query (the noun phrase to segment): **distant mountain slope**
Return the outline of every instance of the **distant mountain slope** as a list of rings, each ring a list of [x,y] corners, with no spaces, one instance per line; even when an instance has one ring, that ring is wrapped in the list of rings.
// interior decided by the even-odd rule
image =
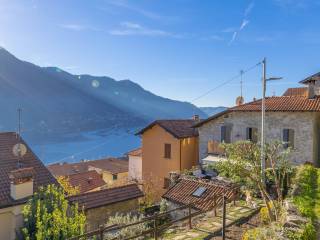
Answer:
[[[139,127],[156,118],[190,118],[194,113],[206,118],[206,116],[202,111],[190,103],[175,101],[157,96],[129,80],[117,81],[108,77],[96,77],[88,75],[74,75],[56,68],[43,68],[27,62],[19,60],[7,51],[0,48],[0,107],[1,111],[0,124],[0,131],[9,130],[15,130],[17,125],[17,108],[21,107],[23,111],[23,128],[25,133],[40,134],[44,133],[59,134],[77,131],[82,131],[112,128],[119,128],[130,129]]]
[[[211,116],[223,111],[227,109],[227,107],[224,107],[220,106],[218,107],[200,107],[200,111],[201,110],[206,114],[209,116]]]

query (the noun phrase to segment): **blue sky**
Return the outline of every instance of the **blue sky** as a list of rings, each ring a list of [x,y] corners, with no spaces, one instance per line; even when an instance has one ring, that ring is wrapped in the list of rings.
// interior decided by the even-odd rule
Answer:
[[[186,101],[190,101],[234,76],[242,69],[246,69],[267,57],[267,75],[283,76],[284,80],[268,84],[268,95],[281,94],[288,87],[298,86],[297,82],[310,74],[319,71],[320,33],[320,22],[319,17],[320,1],[296,0],[270,0],[266,1],[214,0],[103,0],[91,1],[0,0],[0,44],[21,59],[29,61],[41,66],[58,66],[74,74],[85,73],[96,75],[105,75],[118,79],[130,79],[138,83],[146,89],[165,97]],[[231,106],[240,93],[239,78],[229,83],[194,102],[197,106]],[[259,66],[243,76],[243,93],[246,101],[261,96],[261,67]]]

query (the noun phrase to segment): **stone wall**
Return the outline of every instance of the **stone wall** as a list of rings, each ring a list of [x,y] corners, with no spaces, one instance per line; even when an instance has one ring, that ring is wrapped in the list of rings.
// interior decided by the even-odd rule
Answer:
[[[138,199],[132,199],[134,200],[130,200],[117,203],[97,208],[90,209],[85,211],[87,225],[86,226],[86,231],[89,231],[97,229],[101,225],[106,224],[109,217],[113,216],[117,213],[126,213],[133,212],[138,209],[139,205],[138,203]]]
[[[317,163],[318,159],[317,147],[319,127],[316,120],[318,114],[310,112],[267,112],[265,121],[266,125],[265,131],[266,135],[266,141],[278,140],[282,141],[283,129],[288,128],[294,130],[294,148],[291,154],[290,158],[293,164],[300,164],[308,161]],[[207,144],[209,140],[221,141],[221,125],[227,125],[231,127],[231,141],[234,142],[246,139],[246,131],[247,127],[253,127],[258,129],[258,139],[260,139],[261,129],[261,112],[232,112],[219,117],[206,123],[199,128],[199,157],[201,159],[207,156]]]

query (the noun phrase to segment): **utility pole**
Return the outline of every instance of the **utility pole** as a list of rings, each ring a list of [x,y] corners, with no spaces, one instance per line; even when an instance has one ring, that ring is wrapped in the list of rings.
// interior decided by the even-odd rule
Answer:
[[[283,78],[281,77],[274,77],[266,78],[266,58],[264,58],[262,62],[263,71],[262,72],[262,92],[261,111],[261,175],[263,184],[265,184],[265,170],[266,166],[265,157],[265,115],[266,109],[265,105],[266,85],[267,81],[280,80]]]
[[[265,104],[266,86],[266,58],[264,58],[262,62],[263,71],[262,76],[262,100],[261,113],[262,111],[261,120],[261,173],[263,185],[265,182]]]

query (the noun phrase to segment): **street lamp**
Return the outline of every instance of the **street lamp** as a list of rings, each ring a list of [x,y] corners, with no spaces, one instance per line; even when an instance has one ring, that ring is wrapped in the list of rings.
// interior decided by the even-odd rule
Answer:
[[[265,185],[265,151],[264,147],[265,143],[265,104],[266,86],[266,82],[269,81],[279,80],[283,78],[281,77],[274,77],[266,78],[266,58],[264,58],[262,62],[263,69],[262,86],[263,84],[262,91],[263,91],[262,96],[262,105],[261,110],[262,114],[261,129],[261,170],[262,180]]]

